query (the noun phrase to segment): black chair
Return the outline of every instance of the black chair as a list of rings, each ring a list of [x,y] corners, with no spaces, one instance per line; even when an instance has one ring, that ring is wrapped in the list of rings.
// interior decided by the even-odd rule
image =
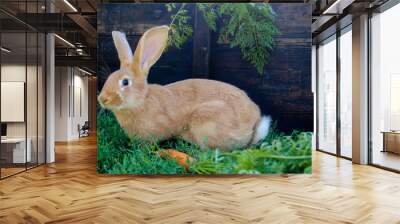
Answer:
[[[90,136],[89,135],[90,125],[89,121],[85,121],[85,122],[81,127],[78,123],[78,128],[79,138],[84,137]]]

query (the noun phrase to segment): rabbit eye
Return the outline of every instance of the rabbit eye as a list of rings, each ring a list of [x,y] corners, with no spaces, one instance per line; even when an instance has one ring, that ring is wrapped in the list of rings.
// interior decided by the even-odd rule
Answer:
[[[130,80],[126,78],[125,78],[121,80],[120,83],[121,87],[126,87],[130,85]]]

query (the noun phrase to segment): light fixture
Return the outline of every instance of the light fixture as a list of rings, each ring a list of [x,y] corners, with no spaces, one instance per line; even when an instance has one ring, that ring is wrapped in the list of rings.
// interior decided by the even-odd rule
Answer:
[[[78,10],[67,0],[63,0],[65,4],[69,6],[74,12],[78,12]]]
[[[82,48],[77,48],[76,51],[78,55],[86,55],[86,54]]]
[[[12,51],[4,47],[1,47],[1,51],[3,51],[7,53],[10,53]]]
[[[60,36],[56,34],[53,35],[68,45],[73,48],[75,48],[75,45],[74,45],[70,42]]]
[[[84,73],[90,76],[92,76],[92,73],[89,72],[85,70],[78,67],[78,71],[79,70]]]
[[[335,9],[336,8],[340,1],[341,0],[337,0],[332,4],[325,10],[324,11],[322,14],[331,14],[332,9]]]
[[[346,8],[354,2],[356,0],[337,0],[332,4],[325,10],[324,10],[322,14],[326,15],[329,14],[342,14],[344,9]]]

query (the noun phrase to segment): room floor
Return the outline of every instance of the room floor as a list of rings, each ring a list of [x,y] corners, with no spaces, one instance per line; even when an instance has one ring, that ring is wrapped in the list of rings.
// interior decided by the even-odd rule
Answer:
[[[25,170],[25,168],[1,168],[1,174],[3,178],[3,176],[5,177],[21,172]]]
[[[38,164],[28,163],[26,164],[27,168],[26,166],[25,168],[25,164],[20,164],[16,167],[12,167],[6,166],[8,167],[2,167],[1,170],[1,176],[2,178],[17,174],[26,170],[27,169],[31,169],[36,167],[37,165]]]
[[[57,163],[40,167],[0,181],[0,223],[177,223],[349,223],[400,223],[400,215],[400,175],[368,166],[353,165],[348,161],[315,151],[312,175],[285,175],[197,177],[183,177],[161,176],[153,177],[121,175],[96,175],[96,141],[94,136],[68,144],[58,144],[56,150]]]

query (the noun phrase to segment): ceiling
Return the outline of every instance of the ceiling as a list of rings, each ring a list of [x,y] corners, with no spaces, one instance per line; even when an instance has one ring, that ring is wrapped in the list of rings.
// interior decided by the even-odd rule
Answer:
[[[366,12],[371,11],[385,3],[389,0],[315,0],[309,2],[312,2],[313,15],[312,26],[312,35],[315,42],[328,36],[335,32],[337,28],[341,29],[344,26],[351,24],[352,18]]]
[[[79,61],[89,69],[94,71],[96,67],[96,28],[97,24],[96,15],[96,0],[47,0],[47,5],[45,0],[0,0],[0,21],[2,33],[2,45],[13,50],[6,56],[11,60],[20,60],[26,55],[25,48],[25,32],[49,32],[56,33],[55,43],[56,65],[60,64],[80,66]],[[30,43],[30,34],[27,34],[28,48],[27,46],[28,58],[30,58],[34,55],[37,48]]]
[[[56,64],[61,65],[68,65],[85,66],[92,70],[96,70],[96,31],[97,27],[96,4],[99,3],[136,2],[133,0],[47,0],[46,6],[46,0],[0,0],[0,21],[2,32],[7,34],[3,34],[3,45],[9,48],[15,49],[13,54],[26,53],[22,51],[25,44],[25,40],[20,33],[24,33],[28,29],[29,31],[48,32],[55,32],[60,38],[55,38],[56,52]],[[340,20],[349,15],[355,15],[360,12],[376,7],[388,0],[282,0],[272,0],[269,2],[283,2],[287,3],[294,2],[307,2],[311,3],[313,12],[312,30],[314,39],[319,36],[335,24]],[[28,55],[36,49],[33,45],[28,44]]]
[[[25,62],[35,64],[40,61],[44,53],[44,35],[35,33],[28,33],[26,36],[25,33],[2,33],[1,38],[2,46],[11,52],[6,52],[2,51],[2,62],[6,63],[17,64],[25,64]]]

